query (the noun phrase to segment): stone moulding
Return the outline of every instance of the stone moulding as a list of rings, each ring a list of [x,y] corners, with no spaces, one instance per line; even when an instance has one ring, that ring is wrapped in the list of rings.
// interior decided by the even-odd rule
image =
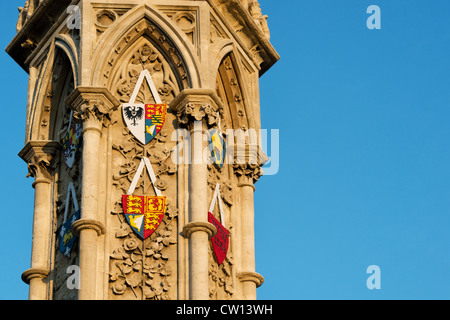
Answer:
[[[72,1],[70,0],[42,0],[39,5],[19,28],[19,31],[6,49],[7,53],[28,73],[28,66],[26,62],[28,56],[34,51],[41,41],[47,34],[49,30],[57,25],[55,22],[59,17],[63,18],[68,15],[65,11]]]
[[[193,233],[196,232],[205,232],[209,235],[208,236],[210,240],[217,232],[217,231],[216,227],[212,224],[208,222],[193,222],[184,226],[182,233],[185,238],[190,238]]]
[[[48,140],[42,140],[38,141],[32,141],[28,142],[22,150],[18,154],[25,162],[29,162],[34,156],[51,156],[55,154],[62,147],[60,143],[56,141]]]
[[[223,1],[223,0],[219,2],[228,2],[230,6],[232,6],[243,20],[244,24],[243,28],[240,31],[241,37],[244,31],[248,38],[252,43],[253,48],[246,48],[247,46],[243,44],[242,40],[238,35],[237,37],[240,41],[242,47],[250,51],[255,48],[259,47],[261,50],[262,58],[259,74],[261,76],[275,64],[280,58],[279,54],[276,51],[271,44],[268,38],[256,23],[249,11],[240,0],[231,0]],[[217,0],[207,0],[211,7],[215,9],[215,13],[223,18],[220,20],[226,21],[216,4]],[[254,62],[259,65],[255,60]]]
[[[99,87],[101,88],[93,87],[78,87],[70,94],[66,100],[66,102],[74,111],[74,117],[83,120],[95,115],[99,121],[103,121],[105,117],[109,119],[113,111],[117,110],[120,105],[120,103],[110,92],[107,88]]]
[[[177,118],[180,124],[189,127],[196,121],[206,120],[208,126],[212,127],[218,125],[220,114],[223,109],[223,105],[220,99],[214,91],[206,89],[185,89],[169,104],[170,108],[174,110],[177,115]]]
[[[257,288],[261,286],[264,282],[264,277],[261,275],[255,272],[239,272],[238,275],[239,280],[242,282],[250,281],[255,283]]]
[[[158,52],[162,54],[171,65],[172,71],[177,75],[177,80],[179,88],[185,88],[199,85],[198,72],[197,68],[198,62],[196,57],[192,55],[182,56],[180,52],[189,52],[190,50],[184,40],[180,36],[185,34],[179,29],[179,35],[172,25],[173,22],[152,4],[142,4],[135,7],[119,18],[117,23],[113,24],[109,29],[105,31],[94,51],[91,62],[94,67],[92,75],[91,83],[98,83],[104,86],[113,87],[117,63],[120,62],[124,55],[142,38],[149,40]],[[108,41],[104,41],[107,37]]]
[[[235,157],[233,165],[234,173],[239,177],[246,177],[250,178],[253,183],[256,183],[263,174],[262,168],[268,160],[267,156],[259,146],[255,145],[240,144],[236,144],[235,149]],[[246,183],[240,183],[239,186],[246,185]],[[254,185],[249,185],[251,186],[255,189]]]
[[[28,165],[29,172],[27,177],[31,176],[35,178],[35,182],[33,186],[38,183],[43,182],[50,183],[51,177],[51,169],[54,162],[54,158],[57,153],[62,147],[60,143],[56,141],[29,141],[25,146],[19,153],[19,157],[23,159]]]
[[[217,95],[215,91],[207,89],[184,89],[170,104],[171,108],[178,112],[181,106],[185,106],[189,102],[210,102],[216,104],[218,109],[223,109],[223,105],[220,99]]]
[[[96,220],[90,219],[80,219],[72,224],[72,228],[73,232],[77,235],[79,235],[82,230],[91,229],[97,232],[97,235],[100,236],[105,233],[106,229],[104,225],[100,222]]]
[[[50,273],[50,271],[45,269],[37,268],[31,268],[22,273],[21,277],[24,283],[29,284],[32,279],[39,278],[43,279],[47,277]]]

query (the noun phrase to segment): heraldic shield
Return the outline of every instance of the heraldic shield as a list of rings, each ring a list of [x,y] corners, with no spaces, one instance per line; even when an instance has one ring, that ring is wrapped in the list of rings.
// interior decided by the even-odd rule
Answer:
[[[64,160],[69,168],[72,168],[75,160],[76,154],[80,146],[81,141],[82,125],[80,124],[69,124],[69,129],[65,136],[63,137],[62,141],[62,145]]]
[[[81,214],[75,192],[74,187],[71,181],[68,186],[68,189],[65,206],[64,218],[63,222],[61,226],[57,231],[59,243],[59,248],[61,253],[66,257],[70,258],[72,250],[75,244],[77,237],[72,233],[71,227],[73,223],[81,218]],[[69,207],[70,199],[70,194],[72,197],[72,201],[74,208],[75,212],[68,218]]]
[[[122,198],[123,209],[125,214],[126,219],[133,231],[144,240],[150,236],[160,225],[164,217],[166,209],[166,197],[150,196],[143,196],[123,195]]]
[[[217,228],[217,232],[211,239],[211,243],[213,250],[215,256],[218,264],[222,264],[226,257],[228,252],[229,246],[229,240],[230,236],[229,232],[224,225],[224,212],[220,194],[220,185],[216,183],[216,188],[213,197],[209,210],[208,215],[208,222],[212,224]],[[215,218],[212,213],[214,209],[216,201],[217,201],[219,205],[220,217],[221,221]]]
[[[122,196],[122,205],[125,216],[128,223],[132,229],[141,239],[145,240],[155,232],[162,222],[166,212],[167,204],[167,198],[161,194],[161,192],[155,185],[156,178],[149,159],[144,157],[141,161],[129,189],[127,194]],[[140,196],[132,195],[135,189],[145,165],[146,167],[156,194],[156,196]]]
[[[122,109],[123,111],[123,117],[128,128],[133,135],[144,145],[150,142],[161,130],[165,122],[167,111],[167,104],[124,104]]]
[[[215,129],[213,129],[210,133],[209,142],[209,146],[213,163],[216,165],[219,170],[223,167],[225,161],[226,147],[226,143],[224,139],[219,131]]]
[[[155,137],[161,130],[166,119],[167,111],[167,104],[163,104],[161,100],[148,70],[145,70],[141,72],[131,97],[129,103],[123,105],[122,110],[123,117],[125,124],[138,141],[145,145],[155,138]],[[143,104],[135,103],[139,90],[143,83],[144,79],[147,81],[156,104]]]
[[[80,219],[80,210],[78,210],[65,222],[62,225],[58,231],[59,247],[61,253],[70,258],[72,250],[75,244],[77,238],[73,233],[71,229],[72,224],[76,221]]]
[[[211,239],[213,250],[217,261],[219,265],[222,264],[225,259],[226,258],[229,246],[229,231],[213,216],[210,211],[208,214],[208,221],[216,227],[217,232]]]

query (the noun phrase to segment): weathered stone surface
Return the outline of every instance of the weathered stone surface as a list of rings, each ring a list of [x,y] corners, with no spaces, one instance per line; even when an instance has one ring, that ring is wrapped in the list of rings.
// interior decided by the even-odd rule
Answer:
[[[67,7],[78,3],[68,0],[28,0],[20,10],[16,35],[6,50],[29,74],[26,145],[20,155],[27,163],[36,189],[33,247],[31,268],[23,273],[23,278],[30,286],[30,299],[256,299],[256,289],[265,279],[255,272],[253,184],[262,176],[261,168],[266,158],[257,139],[238,140],[229,130],[237,130],[245,136],[260,129],[259,77],[280,58],[269,42],[270,34],[268,25],[257,0],[145,0],[85,0],[80,7]],[[142,159],[148,159],[154,172],[154,184],[145,169],[132,195],[155,196],[155,187],[167,198],[166,212],[160,225],[146,240],[142,240],[127,221],[122,204],[122,196],[128,192]],[[135,98],[135,105],[156,104],[154,92],[146,82],[134,91],[143,70],[148,71],[161,102],[167,105],[166,119],[160,132],[146,146],[138,141],[127,127],[123,119],[122,106]],[[217,183],[220,187],[221,213],[216,205],[211,212],[230,232],[230,244],[226,259],[218,266],[209,242],[217,229],[208,222],[208,211]],[[71,226],[77,240],[69,258],[59,250],[58,230],[75,209],[66,198],[71,183],[80,206],[81,218]],[[226,137],[229,153],[222,169],[205,160],[209,150],[207,134],[213,128]],[[81,143],[70,168],[66,163],[62,153],[62,139],[74,124],[80,124]],[[70,265],[80,267],[80,290],[68,285]]]

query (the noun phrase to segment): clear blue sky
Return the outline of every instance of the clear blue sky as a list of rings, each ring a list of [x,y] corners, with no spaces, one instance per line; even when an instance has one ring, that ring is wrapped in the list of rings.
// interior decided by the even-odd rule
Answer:
[[[450,299],[450,116],[449,63],[450,43],[450,2],[443,0],[370,0],[308,0],[286,1],[260,0],[263,13],[268,14],[273,44],[282,59],[261,78],[261,108],[263,129],[280,129],[280,169],[277,175],[264,177],[257,183],[255,197],[257,270],[267,281],[258,291],[258,299]],[[4,102],[0,128],[2,136],[2,165],[7,169],[2,172],[2,231],[0,235],[0,299],[27,299],[28,287],[20,279],[21,273],[30,267],[33,198],[32,179],[26,180],[27,167],[17,155],[24,143],[27,76],[4,52],[0,52],[1,73],[0,90]],[[1,47],[5,48],[14,35],[18,8],[25,0],[10,0],[1,2]],[[381,8],[382,30],[368,30],[366,8],[373,3]],[[377,264],[381,269],[381,290],[368,290],[366,268]]]

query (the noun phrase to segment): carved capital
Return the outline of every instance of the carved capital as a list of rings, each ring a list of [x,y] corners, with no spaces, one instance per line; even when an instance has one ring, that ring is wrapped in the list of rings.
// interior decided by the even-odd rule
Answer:
[[[71,107],[74,112],[74,118],[83,122],[84,130],[92,129],[101,130],[102,126],[110,126],[112,113],[120,107],[120,103],[106,88],[86,87],[78,87],[70,94],[66,100],[66,103]]]
[[[31,177],[35,178],[35,183],[34,181],[33,187],[38,183],[51,183],[51,178],[53,174],[54,166],[55,161],[54,160],[57,153],[61,148],[60,143],[55,141],[31,141],[26,144],[26,146],[19,152],[19,156],[28,164],[28,172],[27,177]]]
[[[27,283],[25,284],[30,284],[30,281],[33,279],[38,278],[43,279],[47,277],[49,275],[50,271],[45,269],[35,268],[31,268],[22,273],[21,277],[23,282]]]
[[[216,227],[212,224],[208,222],[193,222],[184,226],[182,233],[185,238],[190,238],[193,233],[196,232],[205,232],[208,234],[208,238],[211,239],[217,232],[217,231]]]
[[[248,163],[240,164],[234,163],[236,164],[233,164],[234,173],[243,180],[246,178],[250,181],[246,182],[243,181],[240,185],[252,185],[249,183],[253,182],[254,183],[258,181],[259,179],[263,174],[263,170],[262,170],[260,165],[258,164]]]
[[[204,104],[198,103],[188,102],[185,106],[181,108],[181,110],[177,112],[177,118],[180,124],[187,125],[195,121],[201,121],[205,120],[208,126],[213,126],[218,124],[220,115],[210,104]]]
[[[240,179],[241,185],[256,183],[263,174],[262,166],[268,161],[268,158],[262,150],[256,146],[242,145],[236,145],[235,150],[235,157],[233,165],[234,172]]]
[[[105,233],[105,229],[104,225],[100,222],[96,220],[88,219],[80,219],[73,223],[71,227],[72,231],[77,235],[80,235],[81,231],[87,229],[96,231],[98,236],[99,236]]]
[[[238,278],[241,282],[244,282],[249,281],[255,283],[257,288],[261,286],[264,282],[264,277],[261,275],[255,272],[241,272],[237,274]]]
[[[192,128],[193,123],[197,121],[204,121],[208,127],[213,127],[218,125],[220,121],[220,115],[223,109],[222,103],[215,92],[211,90],[201,89],[185,89],[170,103],[170,108],[176,112],[177,118],[180,125]]]

